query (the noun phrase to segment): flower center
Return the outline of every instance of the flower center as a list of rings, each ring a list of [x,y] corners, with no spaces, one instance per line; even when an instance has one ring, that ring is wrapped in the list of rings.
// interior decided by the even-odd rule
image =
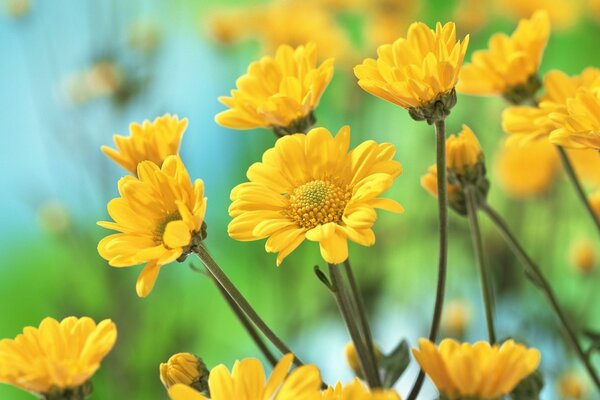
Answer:
[[[158,225],[154,233],[154,241],[158,244],[163,243],[163,235],[165,231],[168,224],[173,221],[182,220],[182,218],[178,210],[173,212],[165,215]]]
[[[337,224],[341,223],[344,210],[351,197],[351,192],[347,187],[343,187],[328,180],[315,180],[296,187],[289,197],[290,204],[286,210],[286,215],[290,217],[297,225],[303,228],[311,229],[317,226],[333,222]]]

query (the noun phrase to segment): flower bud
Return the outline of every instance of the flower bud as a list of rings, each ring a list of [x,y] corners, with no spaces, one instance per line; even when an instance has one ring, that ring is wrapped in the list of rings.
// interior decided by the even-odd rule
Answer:
[[[462,175],[475,168],[483,159],[483,155],[480,144],[472,130],[467,126],[463,124],[463,130],[457,135],[454,134],[447,138],[446,143],[446,158],[447,168],[456,174]]]
[[[589,241],[585,240],[576,242],[571,246],[570,257],[570,263],[573,268],[577,271],[583,274],[587,274],[591,272],[594,268],[596,260],[596,250],[594,244]]]
[[[190,353],[177,353],[169,358],[168,363],[160,363],[160,378],[163,384],[167,389],[174,385],[179,383],[192,387],[202,393],[206,393],[208,388],[208,377],[209,373],[204,363],[201,359]]]
[[[355,347],[353,342],[348,342],[345,347],[344,350],[346,361],[348,365],[352,370],[356,376],[362,379],[362,372],[360,366],[359,358]],[[383,357],[381,350],[377,344],[374,344],[374,349],[375,357],[379,364]]]

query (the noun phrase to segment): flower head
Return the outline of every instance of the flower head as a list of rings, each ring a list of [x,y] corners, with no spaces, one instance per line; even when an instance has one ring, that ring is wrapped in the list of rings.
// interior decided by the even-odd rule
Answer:
[[[366,246],[374,244],[375,236],[371,228],[377,217],[375,209],[379,208],[400,213],[403,208],[395,201],[377,197],[389,188],[401,172],[401,164],[392,159],[396,150],[392,144],[378,144],[373,141],[366,141],[349,152],[350,128],[346,126],[341,129],[335,137],[325,128],[312,129],[307,135],[299,134],[283,137],[276,142],[275,147],[264,152],[262,163],[256,163],[249,168],[247,175],[250,181],[236,186],[231,193],[232,203],[228,211],[234,219],[229,225],[229,235],[236,240],[247,241],[259,240],[268,237],[265,248],[269,252],[278,252],[277,265],[306,239],[320,243],[321,256],[329,263],[342,263],[348,256],[348,239]]]
[[[463,130],[457,135],[453,134],[446,139],[446,148],[447,168],[458,174],[463,174],[469,169],[473,168],[483,159],[483,154],[478,140],[474,133],[467,125],[463,125]]]
[[[461,93],[484,95],[504,95],[517,103],[532,97],[540,86],[537,77],[537,73],[541,58],[550,33],[550,24],[547,12],[543,11],[536,11],[530,19],[522,19],[514,32],[510,37],[502,33],[498,33],[492,36],[489,42],[489,49],[474,52],[471,63],[464,66],[460,74],[460,79],[457,89]],[[514,95],[520,97],[513,99]]]
[[[286,129],[290,133],[296,133],[300,131],[290,132],[299,122],[312,117],[312,112],[317,106],[324,91],[333,75],[333,59],[329,59],[317,66],[317,46],[312,42],[294,49],[288,45],[283,45],[278,48],[275,57],[266,56],[256,62],[251,63],[246,74],[237,80],[237,89],[231,91],[231,97],[220,97],[219,101],[230,108],[218,114],[215,119],[219,125],[236,129],[250,129],[262,127]]]
[[[68,317],[59,322],[52,318],[45,318],[38,327],[27,327],[14,339],[0,339],[0,382],[10,384],[35,394],[46,394],[51,392],[74,391],[85,384],[93,375],[99,367],[102,360],[114,346],[117,335],[116,325],[111,320],[104,320],[97,324],[91,319],[87,317],[80,318]]]
[[[562,110],[557,110],[550,115],[550,119],[556,124],[556,128],[550,135],[550,142],[557,145],[569,148],[588,149],[600,150],[600,90],[591,91],[584,88],[579,90],[575,96],[567,100],[566,108]]]
[[[429,107],[438,102],[443,102],[452,97],[453,92],[468,44],[468,36],[461,42],[456,40],[456,29],[453,23],[442,24],[438,23],[434,32],[425,24],[418,22],[410,25],[406,38],[399,38],[394,43],[380,46],[377,51],[378,55],[377,59],[366,58],[361,65],[356,66],[354,70],[359,86],[369,93],[405,108],[418,110]],[[451,105],[444,104],[445,109],[451,107]]]
[[[164,116],[155,118],[152,122],[145,120],[142,124],[134,123],[130,124],[130,136],[113,135],[113,139],[117,149],[113,149],[107,146],[102,146],[102,151],[110,158],[125,169],[135,175],[138,164],[144,161],[151,161],[160,167],[166,158],[170,155],[178,154],[179,149],[182,136],[188,124],[188,119],[179,120],[177,116],[172,116],[166,113]]]
[[[288,374],[294,357],[291,353],[282,358],[273,370],[269,378],[265,381],[265,372],[259,360],[252,358],[236,361],[231,372],[224,365],[220,365],[212,369],[209,376],[209,384],[211,396],[211,400],[230,400],[234,398],[238,400],[279,400],[287,399],[310,400],[319,398],[319,390],[322,383],[318,369],[312,365],[306,365],[298,368]],[[205,396],[182,384],[176,384],[169,389],[169,394],[172,400],[208,400]]]
[[[167,363],[160,363],[160,380],[167,389],[177,384],[183,384],[192,387],[201,392],[205,391],[208,386],[208,371],[203,361],[194,355],[189,353],[177,353],[170,357]]]
[[[344,386],[339,381],[334,387],[330,387],[322,392],[322,400],[400,400],[400,396],[393,390],[387,389],[386,390],[380,389],[375,389],[371,391],[362,384],[358,378],[356,378],[349,384]]]
[[[434,383],[440,392],[450,399],[454,399],[470,396],[485,400],[496,399],[511,392],[520,381],[536,370],[541,358],[539,350],[529,349],[524,346],[509,340],[501,345],[491,345],[486,342],[478,342],[474,344],[460,343],[451,339],[444,339],[438,347],[426,339],[420,339],[419,344],[419,349],[413,349],[413,353],[418,362]]]
[[[137,281],[136,290],[139,297],[146,297],[152,289],[159,272],[160,267],[179,258],[195,237],[202,236],[201,229],[206,209],[206,201],[203,182],[199,179],[192,183],[185,167],[179,156],[168,156],[160,168],[150,160],[138,164],[137,177],[129,176],[122,178],[118,184],[121,197],[111,200],[108,204],[108,212],[115,222],[97,222],[100,226],[120,232],[103,238],[98,245],[98,250],[101,256],[109,261],[109,265],[116,267],[124,267],[147,263]]]

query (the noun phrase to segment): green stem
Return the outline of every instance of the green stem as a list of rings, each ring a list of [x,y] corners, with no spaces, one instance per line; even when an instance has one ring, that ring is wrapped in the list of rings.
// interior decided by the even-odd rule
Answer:
[[[524,265],[526,270],[532,277],[537,286],[541,289],[550,305],[560,322],[567,342],[584,365],[589,375],[600,392],[600,380],[589,359],[579,342],[575,330],[571,325],[567,317],[559,304],[555,294],[552,288],[539,267],[527,254],[510,230],[508,226],[501,216],[494,210],[489,205],[485,204],[481,208],[495,224],[501,234],[508,244],[511,249]]]
[[[446,136],[445,131],[445,120],[435,121],[436,141],[436,156],[437,178],[438,200],[439,232],[439,244],[438,277],[436,295],[432,323],[429,334],[429,340],[435,342],[438,334],[443,308],[447,268],[448,228],[447,222],[448,214],[448,206],[445,145]],[[415,400],[419,393],[425,377],[425,372],[421,369],[414,385],[408,397],[408,400]]]
[[[595,223],[598,230],[600,233],[600,216],[597,216],[588,200],[584,190],[570,161],[569,157],[564,149],[560,146],[556,146],[564,169],[580,200],[585,207]]]
[[[289,347],[275,334],[255,311],[248,302],[209,254],[203,243],[192,248],[195,253],[204,264],[209,272],[214,278],[226,291],[248,318],[282,354],[294,353],[294,363],[297,367],[304,364]]]
[[[345,285],[341,273],[339,265],[335,264],[328,264],[332,287],[340,313],[344,321],[358,356],[358,358],[362,373],[367,382],[368,386],[371,388],[381,387],[377,383],[379,379],[377,377],[377,372],[368,361],[367,350],[358,326],[356,324],[356,319],[352,311],[352,305]]]
[[[350,287],[350,291],[356,310],[356,314],[358,317],[367,351],[368,361],[376,372],[379,370],[376,356],[374,343],[364,301],[361,295],[356,282],[349,259],[344,262],[344,270]],[[378,372],[376,375],[376,387],[381,387],[381,382],[379,374]]]
[[[468,218],[473,245],[475,253],[479,266],[483,300],[486,317],[486,321],[489,341],[492,344],[496,343],[496,336],[494,324],[493,299],[493,290],[488,268],[484,254],[482,237],[477,212],[477,201],[475,197],[475,193],[473,187],[466,187],[464,191],[465,193]]]

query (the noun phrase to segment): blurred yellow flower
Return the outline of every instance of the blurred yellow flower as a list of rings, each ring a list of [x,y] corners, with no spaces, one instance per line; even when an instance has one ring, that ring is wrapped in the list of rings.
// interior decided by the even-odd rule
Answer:
[[[567,373],[559,377],[557,384],[557,390],[561,400],[582,400],[585,398],[587,390],[586,389],[585,383],[581,377],[581,376],[573,372]]]
[[[291,135],[279,139],[273,148],[264,153],[262,162],[253,164],[246,173],[250,181],[239,185],[231,191],[232,204],[228,210],[233,219],[228,228],[229,235],[236,240],[245,241],[259,240],[268,237],[265,248],[269,252],[278,252],[277,265],[306,239],[320,243],[321,254],[326,262],[335,264],[343,262],[348,256],[348,239],[368,247],[375,243],[375,235],[371,229],[377,217],[376,208],[402,213],[403,209],[396,201],[377,197],[389,188],[402,171],[400,163],[392,159],[396,151],[392,144],[378,144],[370,139],[349,152],[350,136],[350,127],[344,126],[335,137],[325,128],[312,129],[308,134]]]
[[[583,274],[589,274],[594,268],[596,263],[597,255],[595,244],[588,240],[580,240],[573,243],[570,250],[570,264],[575,270]]]
[[[348,342],[344,348],[344,353],[346,362],[350,368],[355,374],[355,375],[360,376],[362,373],[358,356],[356,349],[353,342]],[[374,344],[374,352],[376,360],[380,361],[383,357],[380,347],[376,344]]]
[[[457,90],[463,93],[481,95],[503,95],[509,98],[520,96],[519,102],[532,97],[540,86],[537,72],[550,32],[550,24],[548,14],[543,11],[536,11],[530,19],[522,19],[514,32],[510,37],[503,33],[496,33],[489,39],[489,49],[474,51],[472,58],[472,63],[465,65],[460,73],[460,77]]]
[[[335,387],[329,387],[324,391],[319,399],[326,400],[400,400],[398,393],[390,389],[382,390],[384,389],[376,389],[371,391],[363,385],[359,379],[355,378],[350,384],[344,386],[340,382],[336,383]]]
[[[593,210],[596,215],[600,217],[600,189],[599,189],[595,191],[595,192],[588,196],[588,201]]]
[[[428,193],[437,198],[438,194],[437,181],[437,169],[436,165],[431,165],[428,169],[426,174],[421,177],[420,181],[421,185]],[[462,191],[459,186],[447,183],[447,191],[449,203],[453,205],[464,203],[464,195]]]
[[[594,187],[600,187],[600,155],[598,151],[591,149],[568,149],[567,152],[577,175],[584,184]]]
[[[231,97],[220,97],[219,101],[230,108],[218,114],[214,120],[220,125],[236,129],[249,129],[262,127],[287,129],[287,133],[299,133],[298,129],[290,132],[305,119],[310,118],[333,75],[333,59],[328,59],[317,67],[317,46],[312,42],[294,49],[286,44],[279,47],[274,58],[269,56],[264,57],[259,61],[251,63],[246,74],[237,80],[238,90],[231,90]]]
[[[183,384],[194,388],[199,391],[205,391],[208,387],[208,371],[201,359],[190,353],[177,353],[170,357],[167,363],[161,363],[159,368],[161,381],[167,390],[176,384]]]
[[[550,142],[567,148],[592,149],[600,151],[600,89],[594,92],[581,88],[574,97],[567,100],[566,108],[562,110],[557,110],[549,115],[550,119],[556,124],[556,128],[550,135]]]
[[[501,145],[494,164],[496,174],[503,189],[511,196],[515,198],[528,198],[544,194],[550,189],[556,178],[560,167],[560,161],[556,149],[547,141],[536,141],[520,145],[516,143],[508,143]]]
[[[137,172],[139,178],[128,176],[121,179],[118,184],[121,197],[111,200],[108,204],[108,212],[115,222],[97,222],[100,226],[120,232],[103,238],[98,245],[98,250],[101,256],[109,261],[109,265],[116,267],[127,267],[147,263],[137,281],[136,290],[139,297],[146,297],[151,291],[159,272],[160,267],[179,258],[195,237],[200,233],[206,209],[206,201],[203,182],[199,179],[192,183],[185,167],[179,156],[168,156],[160,168],[150,160],[139,163]]]
[[[102,360],[114,346],[117,336],[116,324],[109,320],[104,320],[97,324],[90,318],[86,317],[79,318],[69,317],[59,321],[48,317],[43,320],[38,327],[27,327],[14,339],[0,339],[0,383],[6,383],[36,394],[43,395],[48,393],[77,392],[89,380],[100,366]]]
[[[7,14],[11,17],[16,18],[20,18],[26,16],[29,12],[31,7],[30,0],[4,0],[4,7]]]
[[[365,36],[369,44],[369,48],[376,48],[384,44],[393,42],[405,33],[409,25],[414,19],[421,5],[421,0],[362,0],[366,20],[364,26],[365,32]]]
[[[467,301],[459,299],[453,299],[448,301],[443,310],[441,326],[444,331],[454,336],[460,336],[464,335],[466,329],[470,323],[471,317],[471,309],[470,305]]]
[[[130,136],[114,135],[113,140],[117,149],[113,149],[107,146],[102,146],[101,149],[108,157],[128,171],[135,175],[136,173],[138,164],[144,161],[151,161],[160,167],[163,162],[168,156],[178,154],[182,136],[188,124],[188,119],[179,120],[178,116],[173,116],[167,114],[156,118],[152,122],[145,120],[142,124],[136,123],[129,124]]]
[[[420,339],[419,344],[419,349],[413,349],[413,354],[418,362],[434,383],[438,390],[451,400],[471,396],[483,400],[494,400],[509,393],[517,386],[520,381],[536,370],[541,358],[540,353],[537,349],[529,349],[511,340],[504,342],[501,346],[497,345],[492,346],[486,342],[478,342],[474,344],[460,343],[452,339],[443,339],[438,348],[427,339]]]
[[[219,43],[225,45],[229,45],[244,39],[249,38],[257,34],[265,22],[265,13],[263,9],[258,7],[241,7],[230,9],[221,9],[216,11],[201,19],[200,24],[202,28],[207,30],[209,35]]]
[[[153,53],[158,47],[161,41],[161,31],[157,23],[149,19],[141,19],[132,23],[128,29],[128,35],[127,40],[130,47],[140,53],[149,54]]]
[[[498,7],[516,19],[528,17],[537,10],[543,10],[547,12],[553,25],[558,28],[565,28],[573,24],[579,18],[580,10],[580,2],[571,0],[496,0]]]
[[[452,134],[446,140],[446,164],[448,169],[458,174],[462,174],[474,167],[483,159],[483,155],[481,147],[477,138],[473,132],[468,126],[463,124],[462,130],[458,135]]]
[[[456,40],[456,29],[454,23],[448,23],[444,25],[437,23],[435,31],[431,30],[427,25],[419,22],[410,25],[406,38],[399,38],[392,44],[381,45],[378,49],[378,60],[368,58],[354,68],[354,72],[358,80],[358,84],[368,93],[409,109],[420,108],[438,100],[452,92],[455,87],[469,41],[468,34],[462,42]]]
[[[479,0],[460,0],[456,9],[455,8],[453,20],[457,22],[456,23],[460,31],[472,33],[478,31],[486,25],[489,19],[489,15],[490,11],[488,2]]]
[[[252,358],[236,361],[231,372],[222,364],[212,369],[209,375],[209,384],[211,396],[210,400],[285,400],[289,399],[310,400],[319,398],[321,382],[319,371],[314,365],[305,365],[296,369],[288,374],[294,358],[293,353],[284,356],[274,368],[269,378],[265,381],[265,372],[259,360]],[[169,389],[169,394],[172,400],[208,400],[205,396],[182,384],[176,384]]]

